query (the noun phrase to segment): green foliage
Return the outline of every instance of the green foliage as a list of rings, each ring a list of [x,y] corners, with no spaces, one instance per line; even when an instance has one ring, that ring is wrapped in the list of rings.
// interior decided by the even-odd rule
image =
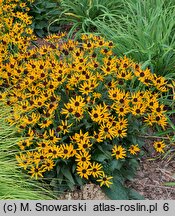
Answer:
[[[175,26],[174,22],[175,18],[175,10],[174,5],[171,1],[157,0],[156,1],[150,0],[146,1],[124,0],[125,1],[117,0],[116,1],[110,0],[62,0],[57,2],[53,0],[45,1],[38,0],[31,4],[31,10],[30,14],[34,17],[33,26],[36,33],[40,36],[44,36],[48,30],[51,32],[63,31],[67,27],[69,30],[68,35],[70,38],[74,34],[75,37],[80,37],[81,33],[95,32],[106,37],[106,38],[114,41],[115,43],[118,55],[126,55],[141,63],[143,68],[149,67],[154,73],[174,77],[173,68],[175,64]]]
[[[58,19],[55,20],[55,22],[63,23],[63,26],[66,22],[67,24],[71,23],[72,25],[70,30],[68,34],[71,37],[74,32],[76,32],[76,38],[80,33],[87,32],[93,32],[97,30],[96,23],[97,20],[101,20],[99,21],[104,22],[112,21],[114,16],[119,13],[118,12],[120,7],[119,0],[114,1],[112,0],[73,0],[75,1],[67,0],[61,0],[61,8],[63,11]]]
[[[114,18],[110,25],[109,22],[107,25],[99,20],[98,25],[98,31],[104,35],[108,38],[114,41],[119,54],[121,55],[125,54],[130,57],[142,63],[144,68],[148,67],[154,72],[158,74],[172,76],[174,72],[175,58],[175,16],[175,9],[174,4],[170,1],[158,0],[154,1],[150,0],[146,1],[139,1],[127,0],[123,1],[123,10],[121,10],[121,16]]]
[[[119,58],[112,41],[107,41],[103,38],[92,34],[82,35],[81,41],[64,39],[64,34],[54,34],[44,39],[44,45],[29,51],[29,43],[33,38],[31,29],[26,29],[26,25],[31,23],[27,14],[20,14],[19,19],[13,22],[14,11],[17,6],[13,4],[11,10],[6,13],[3,19],[2,31],[0,35],[0,42],[4,47],[0,51],[2,55],[0,59],[0,86],[3,91],[0,95],[2,102],[13,109],[8,116],[9,125],[15,125],[18,130],[18,134],[24,138],[17,143],[20,151],[16,156],[19,165],[34,178],[38,179],[42,178],[52,186],[55,192],[67,190],[90,181],[100,184],[112,199],[129,199],[138,197],[134,191],[124,188],[125,181],[133,179],[134,175],[138,166],[138,158],[142,156],[143,137],[151,130],[155,133],[162,133],[169,129],[174,130],[174,126],[166,113],[166,104],[172,100],[172,95],[168,96],[171,88],[174,93],[174,85],[172,80],[152,73],[145,65],[138,64],[126,56]],[[163,140],[157,139],[153,146],[158,153],[163,153],[166,148]],[[15,53],[10,53],[14,46],[16,49]],[[10,15],[12,22],[7,22]],[[11,35],[16,35],[15,40]]]
[[[167,182],[163,184],[163,185],[171,187],[171,186],[174,187],[175,186],[175,182]]]
[[[45,36],[50,32],[54,33],[59,31],[60,29],[61,28],[57,25],[53,25],[48,28],[51,22],[57,18],[59,15],[60,17],[60,6],[59,1],[51,0],[44,1],[42,0],[35,0],[34,2],[30,4],[30,9],[29,16],[30,14],[33,18],[33,20],[32,27],[34,28],[34,32],[40,37],[44,37]]]
[[[102,187],[103,192],[112,200],[144,200],[144,197],[141,195],[136,191],[132,189],[125,187],[119,180],[115,180],[114,182],[113,180],[113,185],[110,186],[110,188],[104,187]]]
[[[16,136],[16,130],[13,126],[9,127],[8,123],[6,121],[7,116],[9,113],[9,108],[2,107],[2,104],[0,107],[1,112],[0,121],[0,177],[0,198],[1,200],[8,199],[27,199],[31,200],[36,199],[34,200],[43,199],[53,199],[55,198],[52,193],[52,192],[47,189],[46,188],[43,183],[34,181],[35,180],[30,179],[28,175],[24,174],[18,166],[16,161],[15,156],[18,151],[16,147],[16,143],[22,138],[20,138]]]
[[[53,188],[54,192],[67,190],[83,184],[89,181],[97,183],[99,182],[101,187],[112,187],[112,189],[104,189],[108,195],[111,194],[111,199],[118,198],[118,194],[121,199],[128,199],[134,194],[124,187],[125,180],[132,180],[138,166],[137,160],[140,156],[141,149],[144,144],[142,137],[148,130],[151,125],[156,131],[156,126],[160,131],[169,126],[163,109],[165,105],[161,95],[167,95],[168,89],[167,81],[164,77],[153,75],[149,69],[142,70],[141,66],[126,57],[119,59],[113,51],[113,43],[91,34],[82,36],[82,41],[65,40],[63,36],[53,35],[44,40],[53,46],[48,47],[44,46],[31,51],[27,58],[25,50],[24,52],[22,69],[28,68],[28,74],[19,74],[23,79],[22,88],[18,89],[18,93],[23,99],[16,97],[16,87],[13,83],[19,84],[19,77],[10,77],[9,82],[12,88],[8,89],[8,94],[5,92],[0,96],[6,104],[11,104],[14,111],[9,116],[8,120],[10,124],[15,124],[21,136],[25,137],[23,142],[17,142],[22,154],[16,155],[19,165],[23,168],[36,179],[43,177]],[[12,73],[13,69],[10,62],[2,66],[4,70]],[[164,151],[165,145],[162,141],[155,148],[159,153]],[[16,68],[21,61],[21,57],[15,56]],[[62,45],[55,49],[61,38]],[[2,78],[8,75],[2,74]],[[35,53],[36,58],[32,59]],[[26,81],[30,81],[30,86]],[[113,189],[113,194],[109,191]],[[58,55],[61,61],[57,59]],[[32,92],[36,93],[34,97]]]

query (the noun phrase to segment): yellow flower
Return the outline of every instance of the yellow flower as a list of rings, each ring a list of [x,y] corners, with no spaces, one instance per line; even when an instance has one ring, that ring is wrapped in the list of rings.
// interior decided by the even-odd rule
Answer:
[[[122,91],[118,88],[113,88],[115,89],[110,89],[108,90],[109,98],[115,101],[116,100],[117,100],[118,95],[122,94]]]
[[[109,123],[107,124],[101,124],[99,130],[99,134],[103,139],[107,139],[108,138],[112,140],[112,137],[113,139],[116,135],[115,128]]]
[[[84,152],[85,151],[89,151],[91,149],[92,145],[89,141],[85,142],[87,141],[83,141],[75,143],[78,145],[77,150]]]
[[[48,171],[52,170],[55,165],[54,161],[51,159],[45,159],[43,163],[43,168]]]
[[[79,174],[81,178],[85,178],[88,179],[91,174],[91,169],[90,171],[89,163],[84,163],[80,166],[81,165],[77,166],[77,170],[76,168],[78,174]]]
[[[118,79],[131,80],[133,77],[133,75],[131,71],[124,69],[120,70],[118,70],[117,73],[117,77]]]
[[[130,154],[134,154],[133,155],[138,153],[140,150],[138,146],[138,144],[134,145],[131,145],[129,149]]]
[[[67,159],[74,156],[76,153],[76,149],[74,149],[74,146],[71,142],[68,146],[68,144],[61,144],[60,146],[60,150],[62,153],[62,157],[63,159]]]
[[[159,77],[155,74],[152,76],[154,76],[153,80],[152,80],[155,87],[162,92],[166,92],[167,90],[167,86],[166,88],[167,81],[164,77],[160,76]]]
[[[85,163],[86,164],[90,164],[91,155],[87,152],[83,151],[85,152],[81,152],[80,150],[80,152],[75,154],[75,158],[77,158],[74,160],[78,162],[76,163],[80,166],[81,166]]]
[[[164,131],[165,129],[165,125],[166,127],[168,123],[167,122],[167,117],[166,116],[162,114],[163,115],[159,114],[155,115],[157,114],[153,114],[153,122],[158,124],[159,125],[163,128]]]
[[[67,103],[69,104],[64,104],[64,105],[66,109],[62,108],[61,113],[61,114],[66,115],[66,119],[67,118],[74,113],[74,109],[72,108],[72,104]]]
[[[151,109],[153,113],[158,114],[162,114],[166,112],[165,107],[162,103],[160,106],[157,102],[157,104],[155,103],[152,107]]]
[[[54,145],[53,147],[48,148],[48,157],[51,157],[52,159],[61,158],[63,157],[63,152],[60,147]]]
[[[29,139],[21,140],[22,141],[18,142],[18,146],[19,146],[21,150],[24,150],[32,144],[30,137]]]
[[[127,105],[121,106],[123,105],[118,105],[117,103],[113,104],[115,105],[114,108],[116,112],[119,116],[119,117],[123,117],[127,115],[125,114],[128,114],[130,111],[130,107]]]
[[[127,129],[123,127],[119,126],[118,127],[118,123],[115,127],[115,128],[114,132],[116,137],[118,137],[122,138],[127,136]]]
[[[84,98],[81,96],[77,96],[74,98],[76,99],[72,98],[69,100],[69,104],[72,104],[73,107],[78,109],[78,107],[79,107],[83,108],[85,105]]]
[[[99,123],[99,124],[103,123],[108,122],[108,118],[110,114],[108,108],[108,107],[104,102],[103,105],[101,104],[95,106],[89,113],[90,116],[93,121]]]
[[[55,131],[53,129],[49,129],[49,138],[48,138],[50,142],[50,143],[55,144],[62,138],[57,137]]]
[[[122,159],[126,157],[126,152],[125,147],[124,149],[121,145],[117,146],[115,145],[112,150],[112,156],[115,156],[117,160],[120,159]]]
[[[90,141],[91,136],[89,136],[89,132],[88,131],[85,133],[81,132],[83,131],[81,129],[79,133],[75,133],[74,136],[71,137],[71,141],[72,140],[77,143],[84,144],[85,143],[89,143]]]
[[[108,177],[107,175],[103,174],[103,176],[99,177],[101,178],[96,181],[99,182],[100,182],[100,187],[104,186],[102,185],[109,187],[110,187],[110,184],[113,184],[110,180],[114,177],[110,176]]]
[[[44,121],[43,119],[41,123],[39,123],[37,124],[41,127],[39,128],[45,128],[49,127],[52,123],[53,121],[48,119],[44,119]]]
[[[45,103],[45,97],[35,97],[33,101],[34,102],[34,106],[37,108],[42,108],[43,105],[44,107]]]
[[[89,93],[93,92],[93,91],[98,85],[98,83],[94,80],[87,80],[89,81],[85,81],[81,84],[80,85],[79,91],[84,95],[88,95]]]
[[[140,116],[143,115],[146,109],[146,104],[140,103],[141,104],[138,103],[136,104],[132,107],[130,111],[131,111],[132,114],[136,116]]]
[[[39,177],[43,177],[43,174],[46,170],[44,166],[39,166],[38,162],[37,164],[31,166],[30,171],[27,173],[31,174],[31,176],[37,180]]]
[[[90,165],[91,169],[90,167],[91,174],[94,178],[98,178],[100,176],[104,174],[104,172],[102,170],[102,165],[98,163],[94,162],[91,164]]]
[[[95,130],[93,136],[93,139],[94,137],[95,141],[101,143],[99,142],[103,142],[103,134],[99,134],[99,131],[98,134]]]
[[[68,121],[67,120],[63,121],[62,119],[61,124],[59,127],[60,127],[60,131],[61,129],[64,135],[65,134],[69,132],[69,129],[73,124],[74,123],[68,124]]]
[[[43,141],[37,142],[37,147],[39,152],[43,150],[45,150],[45,152],[47,148],[48,150],[50,142],[46,140],[41,140]]]
[[[116,123],[116,127],[122,129],[126,129],[128,125],[128,120],[126,118],[120,117],[119,117],[117,122]]]
[[[164,142],[165,141],[155,141],[153,144],[154,147],[156,151],[160,153],[164,153],[164,149],[166,146]]]
[[[98,123],[99,121],[99,123],[103,120],[102,115],[103,114],[101,110],[97,109],[92,109],[91,113],[90,111],[89,114],[90,116],[93,121]]]
[[[23,154],[20,153],[19,157],[18,155],[16,155],[16,159],[18,163],[18,166],[23,167],[23,168],[25,171],[30,164],[31,164],[30,161],[29,161],[27,156]]]
[[[78,108],[75,112],[73,117],[75,117],[73,118],[77,121],[81,121],[79,120],[83,119],[84,115],[82,114],[84,114],[84,110],[82,108]]]
[[[142,98],[140,96],[140,91],[138,91],[131,94],[131,100],[132,104],[136,104],[139,103],[139,105],[142,101]],[[143,93],[144,95],[144,92]]]
[[[93,48],[95,44],[91,41],[89,40],[83,43],[83,47],[85,50],[89,50]]]

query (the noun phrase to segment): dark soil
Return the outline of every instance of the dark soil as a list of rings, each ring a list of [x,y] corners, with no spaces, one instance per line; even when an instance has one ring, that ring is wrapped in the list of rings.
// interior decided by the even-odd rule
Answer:
[[[132,182],[128,183],[128,185],[136,190],[146,198],[144,199],[155,200],[167,199],[170,200],[175,200],[175,187],[167,186],[164,185],[168,182],[175,182],[175,156],[172,155],[168,158],[172,157],[170,161],[162,159],[157,160],[153,161],[146,159],[142,161],[136,177]]]

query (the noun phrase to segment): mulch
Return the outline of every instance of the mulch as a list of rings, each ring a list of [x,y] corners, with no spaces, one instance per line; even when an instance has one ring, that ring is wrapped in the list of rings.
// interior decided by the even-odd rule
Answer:
[[[143,195],[145,199],[150,200],[175,200],[175,187],[171,186],[165,186],[164,184],[168,182],[175,182],[175,154],[173,159],[172,157],[170,161],[160,159],[156,160],[149,160],[149,158],[145,159],[140,162],[140,165],[135,178],[134,177],[133,181],[129,181],[125,184],[129,187],[134,189],[142,195]],[[82,190],[78,189],[70,192],[67,192],[60,196],[59,199],[65,200],[107,200],[108,198],[102,191],[98,185],[91,184],[87,184],[80,189]]]

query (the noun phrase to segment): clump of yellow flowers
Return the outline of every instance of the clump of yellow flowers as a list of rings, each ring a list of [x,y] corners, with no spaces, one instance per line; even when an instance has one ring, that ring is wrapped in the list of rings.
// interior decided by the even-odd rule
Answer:
[[[165,78],[152,73],[149,69],[143,70],[141,66],[125,56],[120,59],[113,51],[113,43],[99,36],[91,35],[82,35],[81,41],[66,40],[65,34],[47,36],[45,40],[45,45],[30,49],[30,42],[36,38],[32,35],[32,29],[27,26],[31,23],[31,19],[27,14],[28,9],[24,1],[7,1],[0,1],[0,13],[2,20],[0,27],[0,87],[1,91],[0,98],[5,104],[12,107],[11,115],[8,120],[11,125],[17,125],[19,134],[24,138],[18,144],[21,152],[16,157],[19,165],[36,179],[52,173],[54,178],[67,178],[71,180],[70,175],[77,178],[77,182],[81,179],[100,182],[100,187],[104,185],[109,187],[112,182],[112,174],[106,166],[114,161],[121,161],[124,165],[130,159],[137,158],[143,144],[138,137],[145,132],[147,128],[156,126],[160,129],[165,130],[167,126],[166,107],[160,100],[162,93],[167,92],[167,82]],[[153,145],[160,153],[166,145],[161,140]]]

